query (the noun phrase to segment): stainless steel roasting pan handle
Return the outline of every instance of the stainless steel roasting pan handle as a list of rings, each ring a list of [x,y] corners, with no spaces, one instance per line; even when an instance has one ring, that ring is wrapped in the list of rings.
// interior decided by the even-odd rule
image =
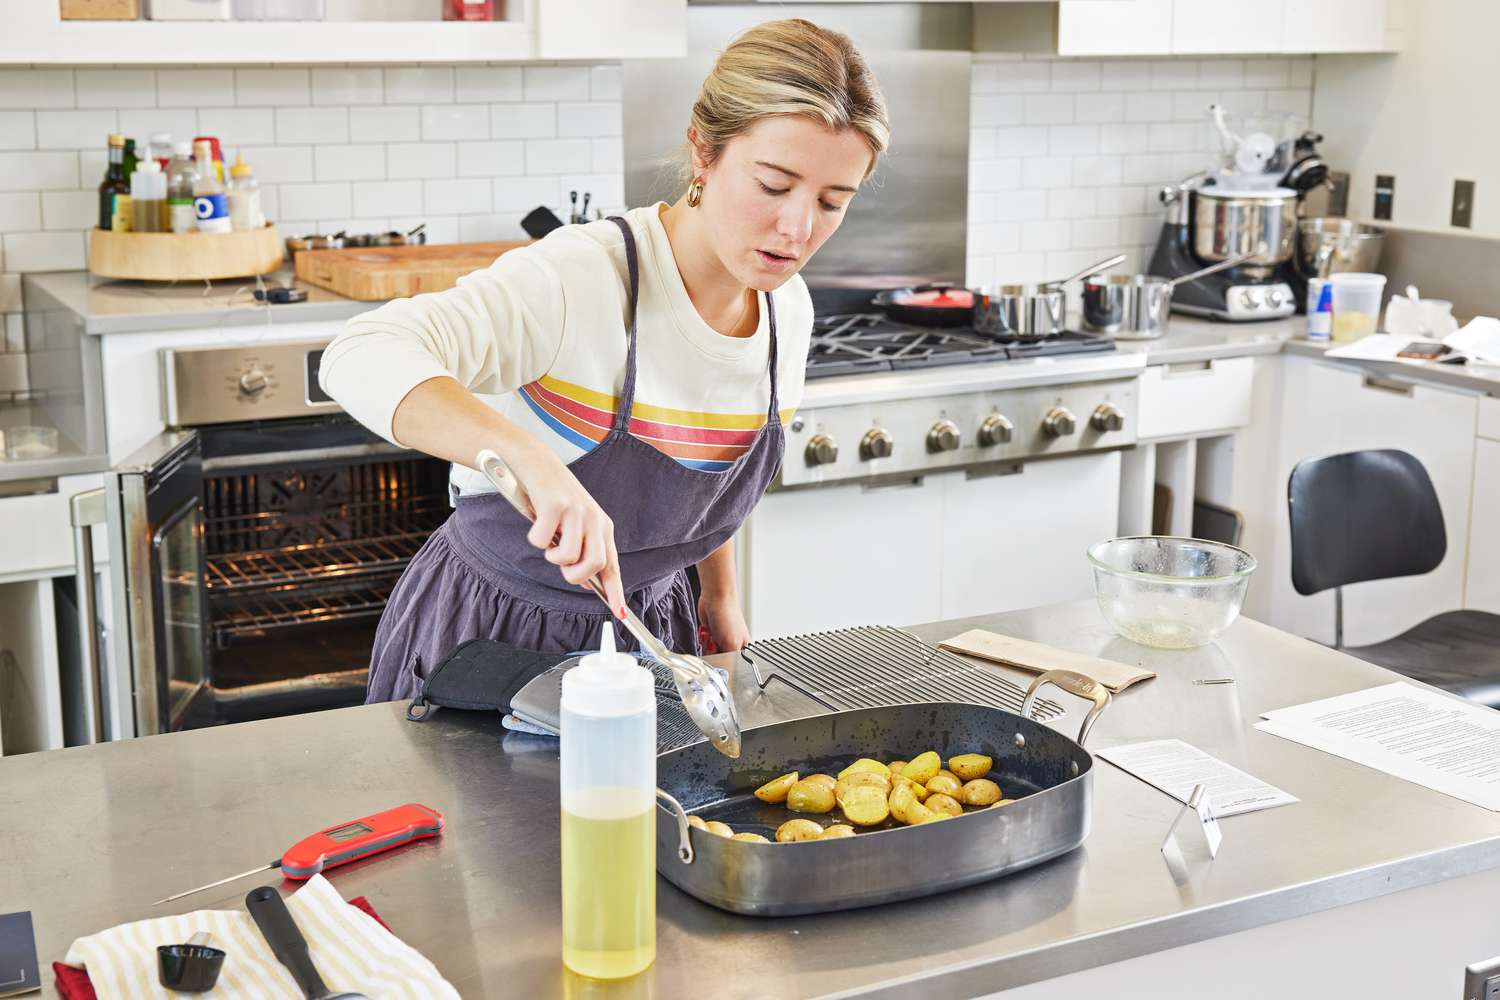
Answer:
[[[1023,701],[1020,714],[1029,719],[1038,691],[1049,683],[1082,699],[1092,701],[1093,705],[1085,717],[1077,739],[1078,745],[1083,746],[1096,720],[1111,703],[1111,694],[1103,684],[1079,672],[1061,669],[1045,671],[1036,677],[1029,686]]]
[[[679,841],[678,852],[679,859],[686,864],[691,864],[694,858],[687,813],[679,801],[664,790],[657,788],[655,792],[657,799],[668,806],[674,816],[678,830]]]

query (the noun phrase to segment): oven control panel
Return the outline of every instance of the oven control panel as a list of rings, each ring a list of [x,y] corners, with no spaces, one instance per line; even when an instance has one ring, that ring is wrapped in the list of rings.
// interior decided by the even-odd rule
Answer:
[[[327,340],[263,343],[240,346],[203,348],[164,348],[161,352],[164,416],[167,426],[185,427],[250,420],[312,415],[339,411],[340,407],[318,385],[318,369]]]
[[[780,479],[780,488],[844,481],[866,480],[896,475],[913,476],[932,471],[1124,447],[1137,443],[1137,381],[1134,377],[1081,384],[1008,389],[807,409],[797,413],[788,428],[788,442]]]

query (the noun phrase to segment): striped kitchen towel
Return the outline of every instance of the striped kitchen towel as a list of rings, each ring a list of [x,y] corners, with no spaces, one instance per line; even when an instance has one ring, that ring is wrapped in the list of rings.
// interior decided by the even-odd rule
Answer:
[[[67,965],[85,968],[99,997],[135,1000],[175,1000],[183,996],[158,985],[156,946],[185,942],[200,930],[213,936],[212,945],[227,953],[216,987],[204,997],[254,997],[260,1000],[300,1000],[303,995],[288,971],[276,959],[247,911],[203,910],[123,924],[74,941],[64,960]],[[322,977],[331,989],[362,992],[371,997],[458,1000],[459,994],[424,956],[400,940],[371,915],[347,904],[328,880],[317,874],[287,899],[287,906],[309,945],[311,956]]]

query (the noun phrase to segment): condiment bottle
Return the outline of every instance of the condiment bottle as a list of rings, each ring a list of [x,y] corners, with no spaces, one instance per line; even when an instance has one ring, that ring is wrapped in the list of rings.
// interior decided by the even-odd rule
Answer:
[[[234,231],[248,231],[262,228],[266,224],[262,213],[259,186],[251,166],[243,161],[242,155],[238,154],[230,170],[230,181],[228,185],[229,214]]]
[[[108,137],[108,163],[105,176],[99,188],[99,228],[121,232],[129,231],[131,218],[130,199],[130,187],[124,171],[123,160],[125,141],[122,135],[112,134]]]
[[[574,972],[601,980],[632,976],[649,966],[655,958],[655,805],[656,709],[653,676],[632,657],[615,651],[612,624],[604,626],[599,653],[589,655],[562,676],[560,709],[561,773],[560,777],[563,963]]]
[[[194,205],[198,231],[206,233],[227,233],[233,231],[228,212],[227,199],[222,185],[215,174],[210,143],[206,139],[195,140],[194,149],[198,178],[194,187]]]
[[[173,143],[173,156],[168,166],[167,187],[167,211],[170,231],[176,233],[188,233],[196,231],[197,223],[194,205],[194,189],[198,176],[192,156],[191,144],[185,140]]]
[[[165,131],[151,132],[148,147],[150,158],[156,160],[164,173],[166,172],[170,159],[173,154],[174,145],[170,132]]]
[[[166,195],[166,178],[156,160],[148,157],[140,162],[130,179],[132,211],[132,227],[134,232],[162,232]]]

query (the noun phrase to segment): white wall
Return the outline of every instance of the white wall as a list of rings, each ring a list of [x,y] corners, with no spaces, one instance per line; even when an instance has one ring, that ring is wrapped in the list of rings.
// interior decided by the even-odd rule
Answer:
[[[968,281],[972,285],[1057,279],[1115,251],[1129,252],[1118,273],[1144,270],[1160,229],[1162,210],[1156,196],[1161,187],[1205,168],[1214,137],[1207,131],[1207,106],[1216,101],[1235,111],[1284,110],[1308,115],[1312,107],[1313,57],[1075,59],[1033,55],[976,54],[971,87],[971,120]]]
[[[1403,52],[1392,56],[1320,56],[1313,101],[1317,120],[1328,139],[1322,148],[1336,168],[1351,171],[1350,217],[1371,219],[1375,174],[1396,175],[1393,224],[1401,227],[1456,232],[1449,224],[1454,179],[1477,181],[1472,231],[1488,236],[1500,235],[1500,131],[1495,128],[1494,98],[1500,87],[1500,59],[1496,58],[1495,40],[1500,37],[1500,4],[1492,0],[1442,0],[1422,5],[1407,18]]]

